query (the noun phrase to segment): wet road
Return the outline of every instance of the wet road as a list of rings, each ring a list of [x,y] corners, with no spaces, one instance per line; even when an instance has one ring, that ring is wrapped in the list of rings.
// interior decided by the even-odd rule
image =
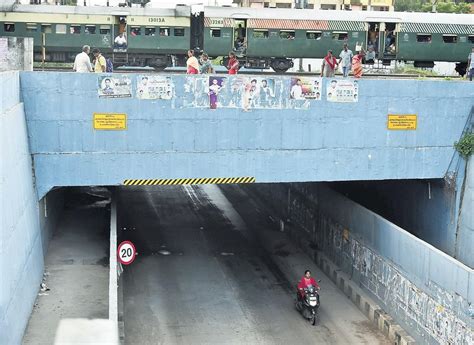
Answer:
[[[385,338],[373,330],[365,318],[326,277],[322,299],[332,303],[322,305],[320,324],[314,327],[304,320],[294,308],[292,286],[281,269],[268,255],[253,232],[256,227],[270,226],[255,209],[251,203],[243,202],[246,198],[234,188],[236,195],[228,200],[216,186],[172,186],[168,187],[131,187],[118,189],[119,213],[119,240],[129,239],[135,243],[139,255],[133,264],[125,269],[123,277],[125,344],[132,344],[387,344]],[[229,200],[238,200],[238,213]],[[234,193],[231,188],[225,193]]]

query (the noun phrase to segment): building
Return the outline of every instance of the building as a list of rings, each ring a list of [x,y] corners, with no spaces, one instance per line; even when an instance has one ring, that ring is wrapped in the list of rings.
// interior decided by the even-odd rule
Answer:
[[[234,0],[234,3],[242,7],[265,8],[302,8],[328,10],[362,10],[367,11],[371,10],[378,11],[394,11],[394,0]]]

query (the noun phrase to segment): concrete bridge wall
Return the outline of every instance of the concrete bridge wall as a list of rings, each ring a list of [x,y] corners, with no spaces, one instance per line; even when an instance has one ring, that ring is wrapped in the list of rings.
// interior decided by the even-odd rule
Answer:
[[[284,221],[291,219],[290,228],[298,233],[295,237],[310,245],[304,246],[312,256],[314,250],[322,251],[360,286],[374,298],[383,310],[387,312],[421,344],[471,344],[474,340],[474,334],[471,326],[473,318],[472,307],[474,300],[474,271],[451,257],[360,205],[352,201],[321,183],[305,183],[301,184],[260,185],[248,186],[249,190],[255,192],[278,212]]]
[[[271,109],[251,108],[244,112],[245,95],[234,103],[232,97],[248,91],[242,86],[239,92],[232,89],[242,77],[227,78],[219,97],[227,103],[224,108],[209,109],[208,80],[199,77],[171,76],[163,82],[171,86],[170,99],[140,99],[140,84],[143,76],[114,74],[115,82],[129,89],[129,97],[112,98],[99,92],[104,86],[104,77],[92,74],[22,72],[21,86],[26,112],[31,151],[34,157],[37,190],[40,198],[54,186],[85,185],[118,185],[127,179],[184,178],[252,176],[259,182],[292,182],[438,178],[445,175],[454,152],[453,144],[460,136],[474,99],[474,84],[452,81],[386,80],[360,80],[358,87],[358,101],[350,104],[326,101],[326,87],[330,87],[330,80],[322,80],[322,100],[290,100],[291,77],[272,77],[275,93]],[[95,112],[125,113],[128,118],[127,129],[120,131],[94,131],[92,117]],[[418,114],[418,129],[409,131],[387,130],[387,114]]]
[[[19,78],[19,72],[12,71],[8,72],[0,72],[0,137],[0,290],[0,344],[20,344],[41,282],[44,266],[44,256],[46,252],[50,235],[62,209],[61,192],[57,191],[39,201],[34,186],[34,176],[31,156],[29,149],[26,122],[23,105],[20,101]]]

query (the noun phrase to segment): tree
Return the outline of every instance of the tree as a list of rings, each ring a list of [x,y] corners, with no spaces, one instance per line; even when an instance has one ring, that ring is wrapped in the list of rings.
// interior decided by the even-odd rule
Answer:
[[[440,0],[442,1],[434,0],[396,0],[394,5],[395,11],[410,12],[432,12],[433,8],[433,2],[438,13],[470,13],[471,9],[469,3],[462,2],[456,3],[450,0]]]

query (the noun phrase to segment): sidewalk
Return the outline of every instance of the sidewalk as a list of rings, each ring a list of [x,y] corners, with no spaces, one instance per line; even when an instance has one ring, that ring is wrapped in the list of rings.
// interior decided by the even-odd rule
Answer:
[[[44,292],[40,290],[23,339],[23,344],[42,345],[53,344],[57,328],[61,319],[70,318],[97,318],[108,319],[108,281],[109,277],[108,260],[109,241],[108,236],[108,212],[103,208],[91,208],[87,209],[74,209],[65,211],[50,242],[45,262],[45,269],[44,282],[49,290]]]

